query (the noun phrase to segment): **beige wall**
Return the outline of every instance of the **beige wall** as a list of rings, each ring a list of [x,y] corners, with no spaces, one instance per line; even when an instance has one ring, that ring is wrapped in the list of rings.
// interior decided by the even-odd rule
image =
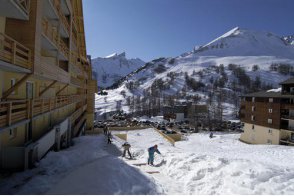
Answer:
[[[269,144],[269,140],[272,144],[278,145],[279,144],[280,136],[280,130],[256,125],[254,125],[254,129],[252,129],[252,124],[246,123],[244,125],[244,133],[242,133],[240,139],[245,142],[247,143],[256,144]],[[271,133],[269,133],[269,128],[271,131]]]
[[[15,137],[12,138],[10,135],[10,131],[9,129],[5,131],[0,134],[0,141],[1,147],[17,146],[21,146],[25,143],[26,125],[24,124],[18,127],[17,128],[17,129]]]

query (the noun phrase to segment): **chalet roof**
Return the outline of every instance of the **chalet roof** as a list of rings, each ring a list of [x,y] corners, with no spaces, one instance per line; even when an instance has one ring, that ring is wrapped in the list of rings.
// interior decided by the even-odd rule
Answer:
[[[278,84],[281,84],[279,85],[290,84],[294,84],[294,77],[290,78]]]
[[[280,93],[282,92],[273,92],[262,91],[258,92],[247,94],[240,97],[257,97],[272,98],[293,98],[294,96],[292,95],[285,95]]]

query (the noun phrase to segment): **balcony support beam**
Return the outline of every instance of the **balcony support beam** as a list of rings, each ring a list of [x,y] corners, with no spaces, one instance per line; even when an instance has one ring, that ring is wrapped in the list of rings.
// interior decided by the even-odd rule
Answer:
[[[39,97],[40,97],[48,90],[53,86],[54,86],[57,81],[55,79],[52,83],[39,93]]]
[[[67,84],[59,90],[56,94],[57,97],[63,90],[69,86],[69,84]]]
[[[13,92],[19,88],[21,84],[22,84],[33,74],[29,73],[31,74],[27,74],[20,79],[20,80],[16,82],[14,86],[13,86],[5,92],[4,92],[2,97],[1,99],[2,101],[8,97]]]

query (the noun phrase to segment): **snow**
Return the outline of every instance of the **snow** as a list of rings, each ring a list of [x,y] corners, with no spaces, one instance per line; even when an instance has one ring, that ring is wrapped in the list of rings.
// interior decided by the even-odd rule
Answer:
[[[148,129],[123,132],[127,134],[128,142],[132,145],[131,152],[135,157],[135,161],[120,157],[122,141],[115,136],[114,145],[107,146],[104,136],[85,136],[75,139],[75,146],[61,152],[51,152],[42,160],[37,168],[13,175],[0,183],[0,193],[11,194],[294,194],[294,184],[293,147],[270,145],[248,145],[239,141],[240,134],[214,133],[214,138],[210,139],[208,133],[200,133],[187,136],[185,141],[178,142],[173,146],[153,129]],[[155,166],[135,166],[134,163],[146,163],[147,157],[147,148],[157,144],[162,155],[155,155]],[[153,174],[148,174],[151,170],[160,172]]]
[[[280,88],[276,88],[278,89],[271,89],[266,92],[281,92],[282,89]]]
[[[117,56],[117,53],[112,53],[114,54],[111,54],[105,57],[106,58],[111,58]]]

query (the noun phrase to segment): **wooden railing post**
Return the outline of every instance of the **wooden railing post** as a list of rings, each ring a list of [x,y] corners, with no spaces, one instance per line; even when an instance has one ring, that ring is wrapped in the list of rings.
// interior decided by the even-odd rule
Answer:
[[[11,63],[14,64],[15,64],[16,50],[16,43],[14,40],[12,43],[12,56]]]
[[[49,99],[49,111],[51,111],[51,99]]]
[[[44,99],[42,99],[41,104],[41,113],[44,113]]]
[[[30,118],[33,118],[34,114],[34,99],[31,99],[30,104]]]
[[[12,118],[11,120],[12,114],[12,102],[10,102],[8,103],[7,112],[7,123],[9,127],[11,124]]]

